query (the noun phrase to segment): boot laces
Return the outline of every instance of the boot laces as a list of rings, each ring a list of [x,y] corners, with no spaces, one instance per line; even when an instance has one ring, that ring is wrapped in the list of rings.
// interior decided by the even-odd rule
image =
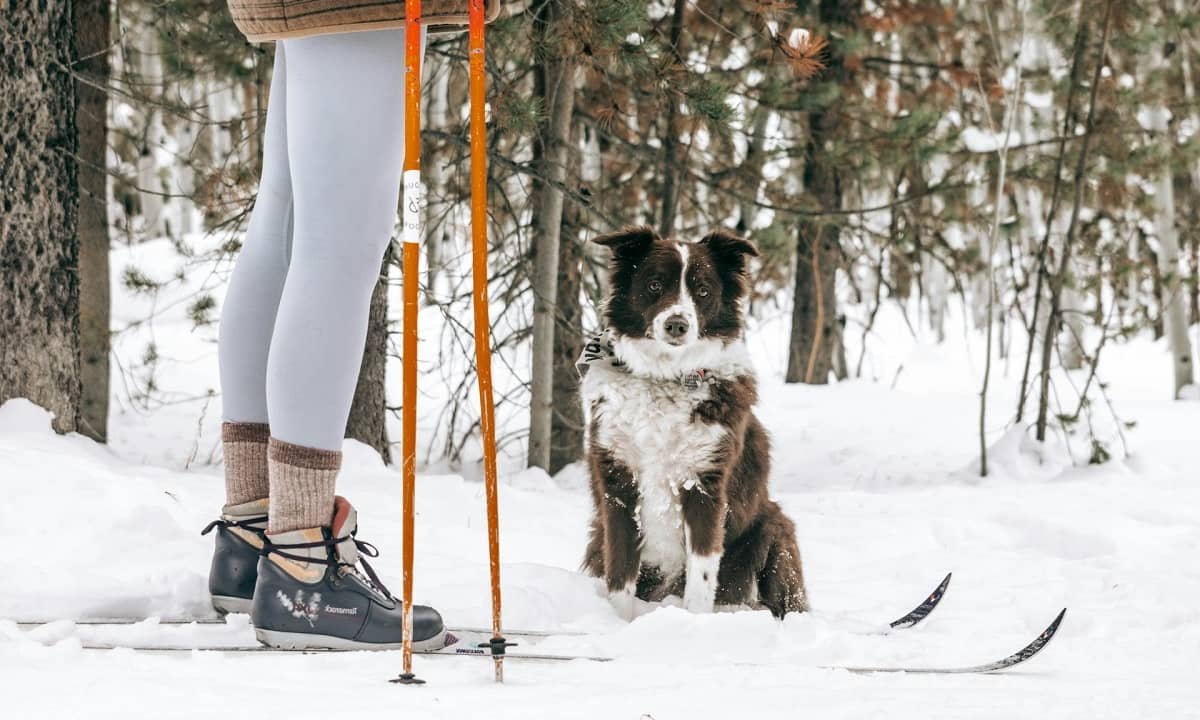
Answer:
[[[239,520],[228,520],[222,517],[210,522],[201,532],[202,536],[210,533],[214,528],[219,527],[227,529],[232,528],[240,528],[248,530],[261,536],[265,536],[266,530],[265,526],[268,520],[268,516],[262,515]]]
[[[271,553],[299,562],[314,563],[330,566],[334,566],[342,572],[352,574],[391,601],[395,601],[394,597],[380,579],[365,557],[379,557],[377,546],[356,537],[357,528],[350,535],[337,538],[330,538],[307,543],[277,544],[264,534],[264,543],[260,554],[265,556]],[[342,562],[337,556],[336,546],[347,540],[352,541],[359,552],[359,561],[366,572],[366,578],[354,564]],[[312,557],[286,552],[284,550],[320,548],[326,548],[325,557]]]

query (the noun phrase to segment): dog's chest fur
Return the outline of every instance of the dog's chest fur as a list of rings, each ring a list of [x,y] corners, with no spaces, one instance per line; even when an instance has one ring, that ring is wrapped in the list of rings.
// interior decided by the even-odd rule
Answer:
[[[633,473],[638,486],[639,502],[634,514],[641,534],[641,561],[643,565],[657,567],[665,582],[680,576],[686,565],[686,545],[680,491],[693,486],[700,473],[713,467],[716,454],[727,431],[724,427],[693,420],[694,407],[709,398],[710,387],[702,382],[696,389],[688,389],[677,380],[640,377],[604,367],[588,374],[583,383],[583,393],[591,415],[589,443],[607,450]]]

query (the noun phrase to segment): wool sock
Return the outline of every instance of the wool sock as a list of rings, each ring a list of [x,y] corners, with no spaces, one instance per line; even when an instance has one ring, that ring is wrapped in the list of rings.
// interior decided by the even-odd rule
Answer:
[[[256,423],[226,422],[222,426],[222,435],[225,469],[226,506],[235,506],[267,497],[269,489],[267,455],[269,428],[268,424]]]
[[[269,442],[268,460],[270,484],[270,496],[268,533],[273,534],[328,525],[333,514],[335,480],[342,461],[342,452],[311,448],[288,443],[272,437]]]

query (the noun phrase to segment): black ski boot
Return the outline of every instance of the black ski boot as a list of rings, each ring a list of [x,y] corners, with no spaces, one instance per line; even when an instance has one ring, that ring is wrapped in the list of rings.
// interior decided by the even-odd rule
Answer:
[[[268,500],[264,499],[224,507],[220,519],[214,521],[204,528],[202,536],[216,529],[215,550],[209,576],[209,590],[214,608],[221,613],[250,613],[258,571],[257,567],[267,527]]]
[[[345,498],[336,497],[332,526],[306,529],[268,535],[259,565],[251,616],[258,640],[268,646],[286,649],[394,649],[402,646],[403,632],[402,603],[388,592],[362,556],[377,557],[378,551],[370,544],[356,539],[356,512]],[[447,645],[447,633],[440,615],[431,607],[413,606],[413,648],[418,651],[438,649]],[[361,561],[367,577],[359,573],[356,565]]]

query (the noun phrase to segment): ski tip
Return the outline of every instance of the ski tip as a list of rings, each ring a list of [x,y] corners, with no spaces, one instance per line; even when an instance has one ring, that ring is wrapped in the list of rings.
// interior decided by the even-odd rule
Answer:
[[[952,577],[952,571],[948,573],[921,604],[905,615],[889,623],[889,627],[894,630],[911,628],[925,619],[939,604],[946,593]]]

